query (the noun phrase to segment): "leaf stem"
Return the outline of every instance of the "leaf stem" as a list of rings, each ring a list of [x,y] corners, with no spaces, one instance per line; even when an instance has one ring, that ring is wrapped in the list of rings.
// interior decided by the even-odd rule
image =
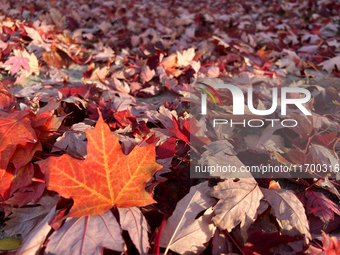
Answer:
[[[324,250],[324,248],[317,242],[316,242],[314,238],[312,240],[316,245],[322,249],[323,252]]]
[[[155,245],[153,249],[152,255],[154,255],[156,252],[156,255],[159,255],[159,249],[160,243],[161,233],[166,220],[165,215],[163,219],[163,220],[158,230],[158,234],[157,232],[155,240]]]
[[[237,244],[236,239],[235,241],[227,230],[224,230],[224,231],[236,246],[238,248],[242,255],[245,255],[238,243]]]

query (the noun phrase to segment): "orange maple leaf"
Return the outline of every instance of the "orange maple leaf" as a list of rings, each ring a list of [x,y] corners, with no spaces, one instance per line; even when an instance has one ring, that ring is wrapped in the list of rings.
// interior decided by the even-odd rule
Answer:
[[[6,169],[10,159],[14,153],[18,145],[23,145],[27,143],[37,143],[38,139],[34,130],[31,126],[31,121],[29,118],[30,111],[22,111],[20,112],[15,112],[4,114],[0,116],[0,169],[4,170]]]
[[[53,67],[60,68],[67,68],[73,64],[73,62],[69,55],[58,47],[56,42],[53,42],[51,46],[51,53],[46,53],[48,52],[43,53],[43,58],[48,65],[53,68]]]
[[[56,191],[62,196],[69,198],[73,198],[74,204],[69,213],[69,217],[79,217],[89,215],[98,215],[104,213],[114,206],[127,208],[135,206],[145,206],[157,202],[145,190],[145,184],[162,166],[156,162],[155,144],[151,144],[143,147],[136,146],[127,156],[123,153],[117,137],[112,134],[108,126],[100,115],[97,124],[93,130],[86,130],[86,134],[88,142],[87,147],[87,158],[84,160],[79,160],[71,157],[65,154],[60,157],[53,157],[43,160],[38,163],[41,169],[46,176],[46,181],[47,189]]]

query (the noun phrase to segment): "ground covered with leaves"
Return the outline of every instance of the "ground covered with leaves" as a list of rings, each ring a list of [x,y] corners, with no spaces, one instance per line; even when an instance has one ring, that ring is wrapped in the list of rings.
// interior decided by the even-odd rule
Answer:
[[[286,1],[119,1],[11,1],[1,0],[0,8],[0,215],[4,232],[0,240],[0,253],[15,254],[280,254],[340,254],[339,232],[340,220],[339,128],[340,108],[340,2],[324,0]],[[297,121],[297,127],[270,126],[267,122],[263,127],[252,129],[225,126],[208,132],[212,119],[223,111],[228,119],[231,115],[233,102],[231,93],[221,91],[219,107],[209,98],[208,103],[214,109],[207,117],[192,116],[201,103],[190,96],[200,85],[199,81],[234,84],[244,91],[252,87],[254,107],[259,110],[270,109],[273,89],[288,86],[308,89],[313,97],[305,106],[313,115],[307,116],[290,106],[285,117],[277,110],[269,117],[283,120],[288,117]],[[269,165],[302,169],[305,179],[288,172],[278,178],[253,176],[245,178],[190,178],[190,165],[223,161],[239,167]],[[334,169],[325,174],[317,166]],[[255,117],[247,112],[245,119]]]

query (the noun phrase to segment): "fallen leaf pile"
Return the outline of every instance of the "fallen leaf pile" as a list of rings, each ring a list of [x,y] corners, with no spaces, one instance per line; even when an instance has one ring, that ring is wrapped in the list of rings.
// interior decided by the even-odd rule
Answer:
[[[340,41],[339,1],[316,0],[286,1],[120,1],[28,1],[0,0],[0,209],[1,225],[5,233],[0,236],[0,253],[15,254],[118,254],[340,254],[339,153],[340,149]],[[287,107],[287,117],[281,116],[279,107],[269,118],[283,121],[288,117],[299,123],[295,128],[267,123],[262,127],[251,129],[225,126],[212,130],[213,117],[233,118],[231,93],[219,89],[218,99],[208,99],[210,114],[199,119],[196,114],[200,109],[200,100],[194,96],[197,91],[213,91],[211,80],[235,85],[244,91],[251,88],[255,110],[266,110],[272,106],[272,88],[297,87],[309,90],[313,98],[305,106],[313,115],[307,116],[292,107]],[[306,179],[288,172],[279,179],[255,175],[190,178],[190,165],[226,163],[239,167],[267,165],[295,167],[302,165]],[[338,171],[323,175],[307,166],[338,166]],[[245,99],[245,119],[253,119]],[[299,98],[291,93],[290,98]]]

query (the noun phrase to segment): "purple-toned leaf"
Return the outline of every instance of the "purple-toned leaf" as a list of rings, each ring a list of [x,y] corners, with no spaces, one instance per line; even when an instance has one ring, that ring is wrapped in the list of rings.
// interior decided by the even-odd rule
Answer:
[[[214,223],[221,228],[230,232],[240,223],[243,238],[247,239],[247,231],[250,225],[255,221],[257,214],[257,209],[260,204],[260,200],[264,197],[255,179],[245,178],[236,182],[232,178],[219,183],[210,193],[210,195],[221,200],[215,205],[214,210],[216,215],[213,219]]]
[[[304,234],[307,238],[311,239],[311,233],[310,235],[309,225],[303,205],[300,201],[291,190],[277,189],[267,189],[261,188],[262,193],[263,193],[265,198],[272,207],[278,220],[283,221],[288,221],[294,227],[302,234]]]
[[[330,221],[330,220],[334,220],[334,213],[340,215],[340,207],[333,202],[324,195],[323,193],[319,192],[315,192],[307,190],[305,193],[305,196],[307,200],[306,202],[306,206],[307,212],[308,214],[312,213],[326,223]]]
[[[148,224],[144,216],[138,207],[133,207],[131,208],[118,208],[121,226],[123,230],[127,230],[132,241],[138,250],[140,254],[147,254],[147,251],[150,246],[148,238],[148,234],[149,228]]]
[[[89,254],[94,255],[101,255],[103,247],[112,250],[122,252],[124,251],[124,241],[121,235],[122,231],[116,219],[111,211],[107,211],[106,213],[99,215],[76,218],[68,218],[62,227],[52,234],[46,248],[46,254],[81,255]]]
[[[215,204],[215,199],[207,195],[210,189],[208,182],[204,182],[195,186],[191,187],[190,192],[182,199],[178,203],[171,217],[168,218],[164,225],[161,235],[160,246],[166,248],[166,254],[169,249],[180,254],[199,254],[203,252],[206,247],[206,244],[214,234],[215,228],[211,221],[212,216],[212,212],[211,208],[206,211],[204,215],[196,219],[196,217],[199,213]]]
[[[22,67],[28,71],[30,70],[29,61],[29,59],[25,57],[17,56],[12,56],[3,64],[8,65],[12,65],[10,69],[11,75],[13,75],[17,73],[20,69]]]

